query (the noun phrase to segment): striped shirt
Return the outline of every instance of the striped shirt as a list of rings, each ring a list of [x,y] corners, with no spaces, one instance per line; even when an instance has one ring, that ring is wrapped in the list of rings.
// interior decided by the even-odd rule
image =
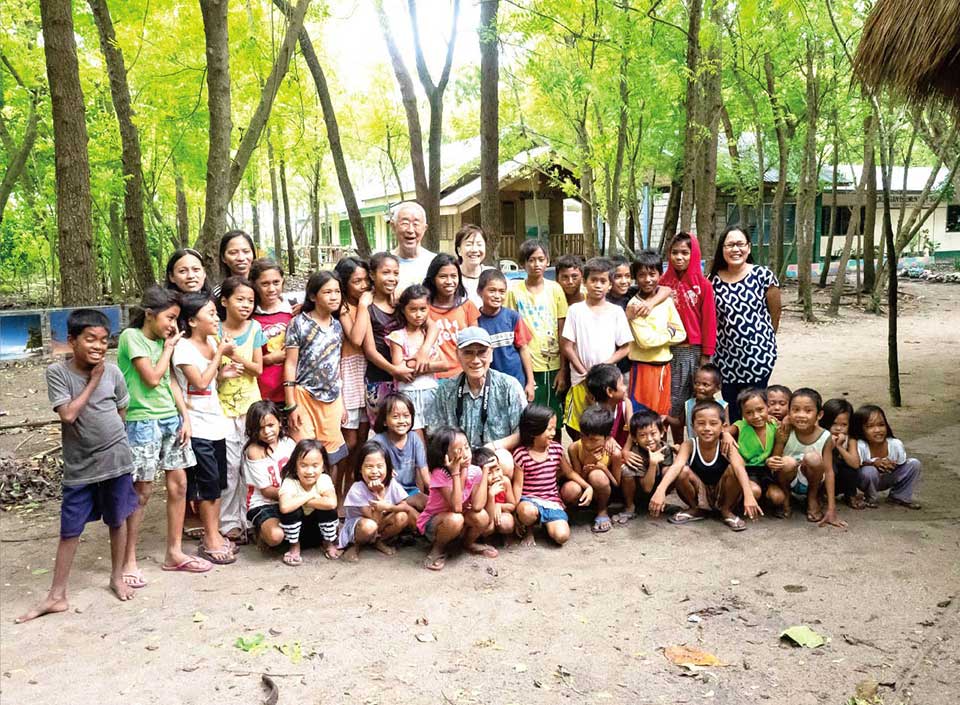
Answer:
[[[526,447],[519,447],[512,453],[517,468],[523,471],[523,483],[521,495],[562,504],[558,490],[558,474],[563,453],[563,446],[557,442],[551,442],[547,450],[547,458],[541,461],[533,458]]]

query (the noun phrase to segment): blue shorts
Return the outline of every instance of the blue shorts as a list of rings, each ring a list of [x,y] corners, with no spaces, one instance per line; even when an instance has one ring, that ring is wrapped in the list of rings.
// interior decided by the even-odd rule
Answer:
[[[416,487],[408,488],[404,487],[408,497],[411,497],[415,495],[420,494],[420,491],[418,487]]]
[[[102,519],[109,528],[119,528],[136,509],[139,501],[133,485],[132,475],[128,473],[108,480],[77,486],[64,486],[61,507],[61,519],[60,538],[65,539],[78,537],[82,534],[85,524]]]
[[[568,522],[568,515],[564,509],[551,506],[552,502],[546,503],[541,499],[526,496],[522,496],[520,502],[528,502],[535,505],[538,509],[539,515],[539,523],[545,525],[555,521],[563,521]]]
[[[152,482],[160,471],[183,469],[197,465],[193,452],[189,444],[185,447],[181,446],[177,437],[181,424],[180,417],[176,415],[163,419],[152,419],[129,421],[125,423],[128,440],[134,460],[134,481]]]

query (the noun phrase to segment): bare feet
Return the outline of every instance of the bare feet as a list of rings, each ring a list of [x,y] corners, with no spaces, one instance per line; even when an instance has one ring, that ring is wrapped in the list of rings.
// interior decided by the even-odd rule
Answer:
[[[523,548],[528,548],[536,546],[536,541],[533,532],[534,531],[528,530],[521,540],[519,545]]]
[[[345,562],[355,563],[359,561],[359,547],[355,544],[353,544],[347,548],[342,555],[342,560],[347,561]]]
[[[377,540],[374,545],[374,548],[385,555],[390,556],[394,555],[396,553],[396,549],[388,544],[381,540]]]
[[[816,497],[811,493],[808,499],[807,516],[807,520],[812,523],[819,523],[824,517],[819,500],[820,499]]]
[[[491,559],[496,558],[499,554],[496,548],[488,544],[476,543],[472,543],[463,547],[469,553]]]
[[[120,601],[127,601],[133,599],[135,595],[135,590],[133,586],[126,583],[123,575],[118,578],[111,578],[110,583],[110,587]]]
[[[20,624],[48,614],[64,612],[69,609],[69,605],[65,596],[61,598],[54,598],[48,595],[38,606],[15,619],[15,623]]]

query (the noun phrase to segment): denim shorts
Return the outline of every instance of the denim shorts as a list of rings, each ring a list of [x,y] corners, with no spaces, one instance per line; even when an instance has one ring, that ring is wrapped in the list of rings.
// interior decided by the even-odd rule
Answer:
[[[61,522],[60,535],[62,539],[74,538],[81,535],[85,524],[100,519],[110,528],[118,528],[136,509],[139,501],[130,474],[124,474],[117,477],[89,484],[74,486],[64,486],[61,507]]]
[[[568,517],[567,513],[563,508],[557,507],[555,502],[551,502],[528,496],[522,496],[520,501],[532,503],[537,507],[539,515],[539,524],[545,525],[555,521],[561,521],[568,522]]]
[[[177,437],[181,424],[179,416],[175,415],[164,419],[151,419],[126,422],[126,431],[134,462],[133,480],[139,482],[152,482],[160,471],[183,469],[194,466],[196,462],[193,452],[189,444],[185,447],[181,446]]]

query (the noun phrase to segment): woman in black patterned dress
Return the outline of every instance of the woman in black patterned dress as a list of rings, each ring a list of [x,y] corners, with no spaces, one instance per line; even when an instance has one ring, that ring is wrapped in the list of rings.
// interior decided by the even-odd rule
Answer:
[[[763,388],[767,386],[777,358],[776,333],[779,325],[781,310],[780,285],[775,275],[769,268],[752,263],[750,238],[739,225],[731,225],[719,236],[712,264],[710,278],[714,289],[717,317],[717,341],[714,361],[720,369],[722,377],[721,394],[729,406],[730,423],[741,418],[737,397],[743,389],[751,387]]]

